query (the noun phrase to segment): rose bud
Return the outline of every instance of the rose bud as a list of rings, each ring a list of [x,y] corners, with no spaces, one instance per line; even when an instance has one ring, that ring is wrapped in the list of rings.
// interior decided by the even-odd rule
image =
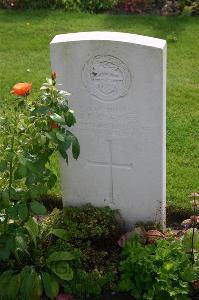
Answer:
[[[51,128],[54,129],[58,128],[58,126],[56,122],[52,121],[51,124]]]
[[[15,84],[11,91],[11,93],[16,95],[19,96],[27,96],[25,95],[29,94],[30,91],[32,87],[32,84],[30,83],[18,83],[16,84]]]

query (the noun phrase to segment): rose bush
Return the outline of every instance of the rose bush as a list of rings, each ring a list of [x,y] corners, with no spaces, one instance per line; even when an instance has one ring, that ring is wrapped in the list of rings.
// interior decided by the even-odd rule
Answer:
[[[31,83],[18,83],[12,89],[12,94],[17,97],[10,106],[11,114],[5,109],[0,119],[1,138],[0,149],[2,154],[0,162],[1,183],[0,200],[0,299],[40,299],[43,293],[52,300],[59,294],[59,280],[66,281],[72,280],[73,274],[71,263],[75,258],[74,254],[69,251],[54,251],[50,248],[44,251],[41,247],[41,226],[33,216],[46,214],[46,209],[38,200],[39,196],[53,187],[56,181],[56,176],[48,167],[51,155],[55,152],[59,152],[64,159],[68,162],[67,152],[71,146],[74,159],[78,158],[80,150],[78,139],[67,128],[75,124],[76,120],[73,112],[68,105],[68,92],[56,90],[56,74],[54,73],[41,88],[41,96],[33,101],[27,97],[32,87]]]

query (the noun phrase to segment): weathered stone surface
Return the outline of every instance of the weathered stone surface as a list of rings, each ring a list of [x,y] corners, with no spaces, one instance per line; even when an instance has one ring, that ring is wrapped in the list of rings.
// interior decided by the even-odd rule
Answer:
[[[131,34],[108,32],[90,32],[59,35],[51,41],[51,51],[52,69],[58,73],[57,79],[60,89],[71,91],[71,106],[75,111],[78,123],[73,130],[80,140],[81,152],[78,161],[70,160],[68,167],[61,159],[60,164],[64,204],[68,203],[78,205],[87,202],[100,206],[105,205],[120,209],[122,215],[127,221],[131,225],[139,221],[149,221],[164,222],[165,218],[165,152],[166,76],[166,42],[163,40]]]

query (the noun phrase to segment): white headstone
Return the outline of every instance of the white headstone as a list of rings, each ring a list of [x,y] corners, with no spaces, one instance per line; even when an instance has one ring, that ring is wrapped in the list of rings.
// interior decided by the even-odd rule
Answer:
[[[139,221],[154,221],[164,223],[165,219],[165,175],[166,169],[165,165],[166,119],[166,42],[159,39],[131,34],[111,32],[83,32],[58,35],[51,41],[51,52],[52,70],[57,72],[57,83],[62,85],[60,89],[71,92],[70,105],[76,112],[77,122],[73,130],[79,139],[82,153],[77,161],[70,159],[68,167],[62,159],[60,165],[64,204],[78,205],[89,202],[97,206],[107,205],[120,210],[123,217],[128,222],[129,226]]]

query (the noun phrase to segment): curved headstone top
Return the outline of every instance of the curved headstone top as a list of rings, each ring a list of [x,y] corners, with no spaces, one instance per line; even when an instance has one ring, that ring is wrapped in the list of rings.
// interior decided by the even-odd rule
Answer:
[[[150,47],[154,47],[162,49],[166,46],[166,41],[161,39],[145,36],[134,34],[118,32],[110,32],[96,31],[94,32],[80,32],[76,33],[60,34],[55,36],[51,42],[51,44],[80,41],[111,41],[127,43],[131,43]]]
[[[70,105],[75,111],[77,123],[71,130],[75,133],[80,142],[81,152],[77,161],[70,159],[68,165],[60,158],[60,164],[63,198],[64,204],[80,205],[88,202],[98,206],[108,205],[119,210],[129,226],[140,221],[165,222],[166,190],[165,184],[166,172],[166,55],[166,41],[160,39],[127,33],[109,32],[82,32],[57,35],[51,42],[51,61],[53,71],[57,72],[57,83],[59,88],[70,92]]]

